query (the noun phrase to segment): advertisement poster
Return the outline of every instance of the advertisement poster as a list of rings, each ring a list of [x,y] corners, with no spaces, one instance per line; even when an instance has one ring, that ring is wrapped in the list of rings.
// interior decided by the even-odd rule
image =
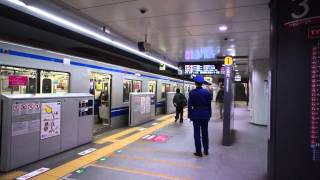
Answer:
[[[141,97],[140,102],[140,112],[141,114],[145,114],[146,110],[145,101],[145,97]]]
[[[27,86],[28,84],[28,77],[26,76],[22,76],[10,75],[8,76],[9,86]]]
[[[27,121],[17,122],[13,122],[12,125],[12,136],[16,136],[30,133],[37,132],[40,130],[40,120],[38,119],[34,119],[36,120]]]
[[[61,103],[59,102],[52,102],[48,103],[42,103],[41,106],[41,139],[44,139],[60,135],[60,127],[61,107]]]

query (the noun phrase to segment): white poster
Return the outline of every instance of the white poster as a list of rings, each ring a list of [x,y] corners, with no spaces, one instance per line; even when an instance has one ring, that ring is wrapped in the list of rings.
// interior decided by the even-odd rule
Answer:
[[[147,96],[145,100],[145,109],[146,113],[150,113],[150,107],[151,109],[150,104],[150,96]]]
[[[52,102],[48,103],[42,103],[41,106],[41,139],[44,139],[60,135],[60,127],[61,107],[61,103],[59,102]]]
[[[38,119],[29,121],[16,122],[12,122],[12,136],[16,136],[31,133],[38,132],[40,129],[40,120]]]
[[[145,101],[145,97],[141,97],[140,102],[140,112],[141,114],[145,114],[146,110]]]
[[[28,121],[25,121],[21,122],[13,122],[12,125],[12,136],[16,136],[26,134],[28,133]]]

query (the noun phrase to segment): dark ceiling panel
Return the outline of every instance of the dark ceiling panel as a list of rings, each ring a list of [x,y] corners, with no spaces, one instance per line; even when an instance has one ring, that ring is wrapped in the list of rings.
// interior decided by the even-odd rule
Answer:
[[[74,32],[32,16],[3,5],[0,5],[0,22],[1,26],[0,31],[0,38],[2,39],[36,47],[87,58],[94,59],[98,61],[104,62],[154,73],[165,75],[178,78],[177,71],[169,68],[165,71],[159,71],[159,64],[152,62],[141,57],[127,52],[125,51],[95,40]]]

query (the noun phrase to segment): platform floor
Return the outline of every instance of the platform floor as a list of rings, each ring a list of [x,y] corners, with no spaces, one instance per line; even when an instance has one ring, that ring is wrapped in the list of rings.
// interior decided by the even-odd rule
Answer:
[[[34,178],[35,179],[56,179],[103,180],[107,179],[116,180],[154,180],[158,179],[183,180],[265,180],[267,168],[267,128],[253,125],[249,123],[250,118],[249,112],[245,106],[239,106],[235,108],[235,118],[236,140],[232,147],[221,146],[222,130],[222,121],[214,118],[209,122],[210,154],[201,158],[193,156],[194,148],[192,123],[187,121],[181,124],[173,122],[173,115],[166,115],[161,117],[157,120],[143,125],[139,127],[129,128],[112,131],[98,137],[94,143],[88,144],[72,150],[19,169],[3,176],[0,179],[9,179],[42,167],[47,167],[52,169]],[[85,156],[79,156],[78,153],[91,147],[97,148],[97,150]],[[156,135],[161,142],[145,139],[149,135]],[[214,117],[218,117],[217,109],[214,109]]]

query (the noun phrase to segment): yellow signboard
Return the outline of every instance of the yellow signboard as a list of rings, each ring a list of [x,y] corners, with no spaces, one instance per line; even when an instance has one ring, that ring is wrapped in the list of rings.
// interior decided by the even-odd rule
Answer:
[[[164,64],[160,64],[160,70],[166,70],[166,65]]]
[[[230,56],[226,56],[224,59],[224,64],[227,65],[232,65],[233,63],[233,58]]]

